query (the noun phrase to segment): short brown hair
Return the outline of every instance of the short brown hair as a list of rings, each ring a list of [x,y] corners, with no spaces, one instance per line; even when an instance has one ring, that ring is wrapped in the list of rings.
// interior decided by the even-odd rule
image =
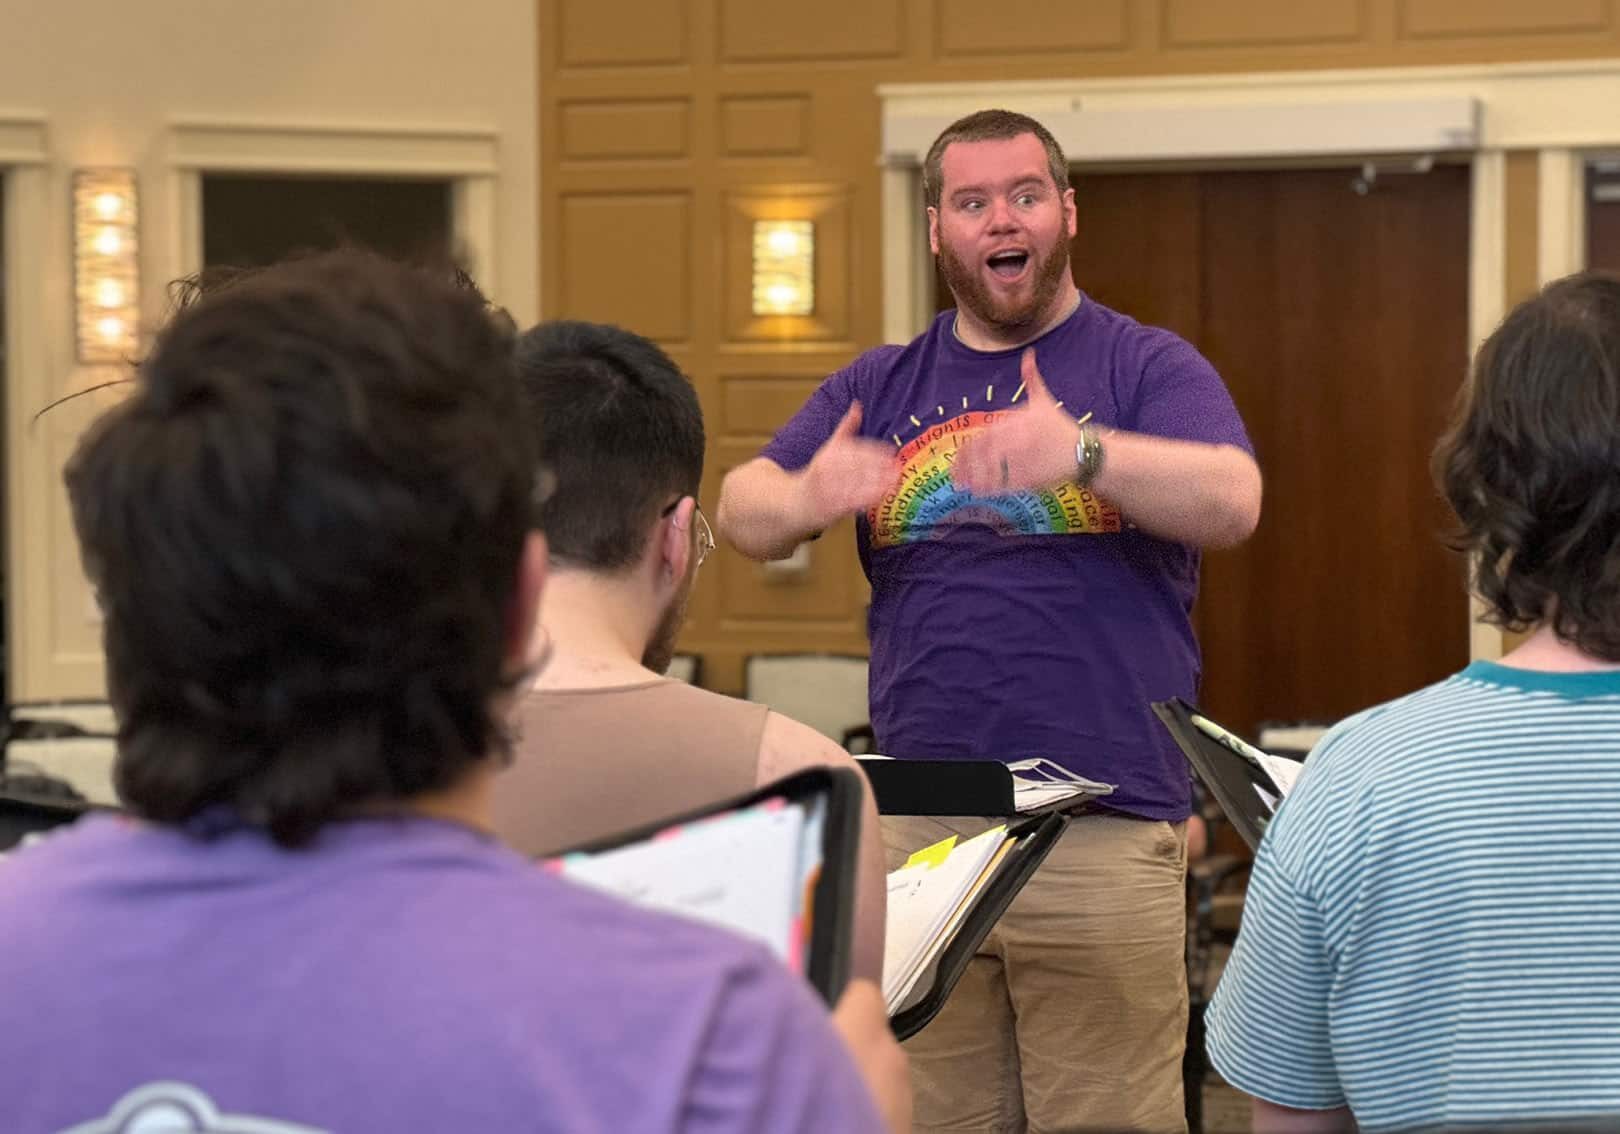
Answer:
[[[1068,162],[1061,148],[1048,130],[1036,120],[1024,114],[1000,109],[987,109],[975,112],[951,124],[932,143],[923,163],[923,192],[927,206],[937,208],[941,202],[943,185],[942,160],[946,147],[955,142],[975,142],[997,140],[1010,140],[1026,134],[1035,135],[1046,151],[1050,175],[1060,195],[1070,187]]]
[[[1620,662],[1620,276],[1589,271],[1556,281],[1516,308],[1480,348],[1454,420],[1434,453],[1434,475],[1460,522],[1452,546],[1476,554],[1474,587],[1488,607],[1487,621],[1516,631],[1549,621],[1558,637],[1591,656]]]

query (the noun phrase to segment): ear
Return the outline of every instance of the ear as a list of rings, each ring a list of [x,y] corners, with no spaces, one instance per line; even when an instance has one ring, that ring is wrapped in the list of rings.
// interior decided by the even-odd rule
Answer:
[[[657,578],[661,580],[666,573],[673,584],[678,584],[685,579],[693,551],[693,527],[697,502],[692,496],[682,497],[670,516],[660,519],[661,529],[656,538],[657,558]]]
[[[937,208],[930,206],[926,210],[928,221],[929,242],[932,253],[938,255],[940,246],[938,233],[939,213]]]
[[[1068,236],[1072,239],[1077,235],[1077,210],[1075,190],[1071,187],[1063,192],[1063,208]]]
[[[541,596],[549,567],[548,548],[543,534],[532,530],[525,540],[518,565],[516,580],[507,618],[505,659],[507,672],[525,669],[535,659],[530,656],[531,646],[538,642],[536,633]]]

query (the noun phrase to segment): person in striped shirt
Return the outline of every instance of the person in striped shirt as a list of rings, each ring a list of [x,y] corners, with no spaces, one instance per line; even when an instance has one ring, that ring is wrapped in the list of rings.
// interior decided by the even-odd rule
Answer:
[[[1620,277],[1586,272],[1554,283],[1513,311],[1480,350],[1454,421],[1435,452],[1435,476],[1460,521],[1455,545],[1476,563],[1473,584],[1492,622],[1529,635],[1499,662],[1477,662],[1439,683],[1343,721],[1319,743],[1260,846],[1237,945],[1207,1015],[1209,1060],[1226,1080],[1254,1097],[1255,1130],[1401,1130],[1518,1124],[1559,1128],[1620,1122]]]

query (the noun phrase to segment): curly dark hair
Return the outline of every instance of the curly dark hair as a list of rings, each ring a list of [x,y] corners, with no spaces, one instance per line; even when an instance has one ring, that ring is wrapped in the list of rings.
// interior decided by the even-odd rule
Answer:
[[[532,525],[535,456],[512,371],[510,333],[489,316],[481,297],[438,270],[411,268],[353,249],[305,257],[205,287],[172,319],[138,370],[134,394],[103,416],[83,438],[65,473],[85,565],[104,609],[109,691],[120,721],[115,783],[129,809],[154,821],[180,823],[222,804],[289,847],[307,843],[325,822],[352,808],[448,787],[472,764],[508,750],[492,701],[506,682],[507,621],[524,540]]]
[[[1451,545],[1475,555],[1474,588],[1488,607],[1487,620],[1514,631],[1549,622],[1558,637],[1593,657],[1620,662],[1620,276],[1590,271],[1556,281],[1514,309],[1480,349],[1453,421],[1434,452],[1434,476],[1460,521]]]

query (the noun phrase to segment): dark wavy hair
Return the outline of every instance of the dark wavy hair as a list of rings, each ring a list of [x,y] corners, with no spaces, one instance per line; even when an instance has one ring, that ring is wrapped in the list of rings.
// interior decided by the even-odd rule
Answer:
[[[1030,133],[1040,141],[1046,153],[1049,174],[1060,196],[1070,187],[1068,162],[1060,146],[1050,132],[1037,120],[1021,113],[999,109],[984,109],[952,122],[932,143],[923,163],[922,180],[925,204],[936,209],[941,205],[943,186],[942,163],[945,150],[951,143],[1010,140]]]
[[[649,529],[671,500],[698,493],[703,471],[706,439],[701,407],[693,386],[667,354],[651,341],[617,326],[561,320],[542,323],[519,336],[516,348],[516,367],[529,412],[528,422],[555,485],[539,516],[554,562],[599,571],[618,571],[637,563],[645,549]]]
[[[1593,657],[1620,662],[1620,276],[1589,271],[1556,281],[1514,309],[1481,347],[1451,425],[1435,450],[1435,477],[1460,522],[1451,545],[1475,555],[1474,587],[1488,608],[1487,620],[1514,631],[1549,622],[1558,637]]]
[[[508,750],[492,701],[503,685],[508,613],[525,536],[532,525],[535,458],[511,367],[511,333],[444,270],[414,269],[357,249],[301,258],[196,289],[139,367],[132,396],[99,419],[82,439],[65,475],[85,565],[103,607],[109,690],[120,721],[115,783],[129,809],[156,822],[181,823],[222,804],[289,847],[307,843],[324,823],[356,807],[449,787],[471,764]]]

